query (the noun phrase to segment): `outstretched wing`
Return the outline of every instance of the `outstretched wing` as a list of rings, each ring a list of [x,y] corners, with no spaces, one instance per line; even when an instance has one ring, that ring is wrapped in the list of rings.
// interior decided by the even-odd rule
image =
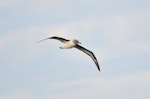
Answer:
[[[55,39],[60,41],[64,43],[64,42],[69,41],[69,40],[59,37],[54,36],[47,39]]]
[[[100,67],[96,58],[93,52],[90,51],[83,47],[79,45],[77,45],[74,47],[82,51],[86,54],[90,56],[95,63],[99,71],[100,71]]]
[[[60,37],[52,36],[54,37],[50,37],[37,42],[38,43],[39,43],[45,40],[50,39],[55,39],[60,41],[64,43],[65,42],[70,40],[68,40]]]

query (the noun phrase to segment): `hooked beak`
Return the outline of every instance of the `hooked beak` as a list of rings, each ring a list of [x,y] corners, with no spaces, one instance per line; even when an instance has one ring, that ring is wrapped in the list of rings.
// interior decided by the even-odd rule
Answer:
[[[81,42],[77,42],[80,44],[81,44]]]

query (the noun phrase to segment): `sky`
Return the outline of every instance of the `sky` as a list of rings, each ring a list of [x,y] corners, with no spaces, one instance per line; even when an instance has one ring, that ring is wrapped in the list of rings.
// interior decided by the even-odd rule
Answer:
[[[150,87],[149,54],[150,49],[149,46],[150,42],[149,37],[150,37],[149,33],[150,11],[148,0],[0,0],[0,99],[94,99],[150,99]],[[99,62],[101,70],[99,73],[94,63],[90,57],[75,48],[69,49],[59,49],[62,43],[55,40],[49,40],[36,44],[36,42],[51,36],[56,36],[63,37],[67,39],[77,39],[82,43],[81,45],[92,51],[93,51]]]

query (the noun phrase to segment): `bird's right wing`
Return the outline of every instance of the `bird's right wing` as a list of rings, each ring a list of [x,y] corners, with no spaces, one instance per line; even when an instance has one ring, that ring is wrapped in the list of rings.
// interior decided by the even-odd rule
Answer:
[[[45,40],[50,39],[55,39],[60,41],[64,43],[65,42],[70,40],[68,40],[60,37],[52,36],[54,37],[50,37],[37,42],[38,43],[39,43]]]
[[[64,43],[65,42],[69,41],[69,40],[59,37],[54,36],[47,39],[55,39],[60,41]]]

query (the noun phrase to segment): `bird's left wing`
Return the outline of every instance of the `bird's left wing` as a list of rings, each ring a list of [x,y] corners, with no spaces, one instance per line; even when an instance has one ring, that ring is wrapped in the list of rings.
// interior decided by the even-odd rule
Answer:
[[[82,51],[86,54],[90,56],[95,63],[99,71],[100,71],[100,67],[98,62],[93,52],[90,51],[83,47],[79,45],[77,45],[74,47]]]

